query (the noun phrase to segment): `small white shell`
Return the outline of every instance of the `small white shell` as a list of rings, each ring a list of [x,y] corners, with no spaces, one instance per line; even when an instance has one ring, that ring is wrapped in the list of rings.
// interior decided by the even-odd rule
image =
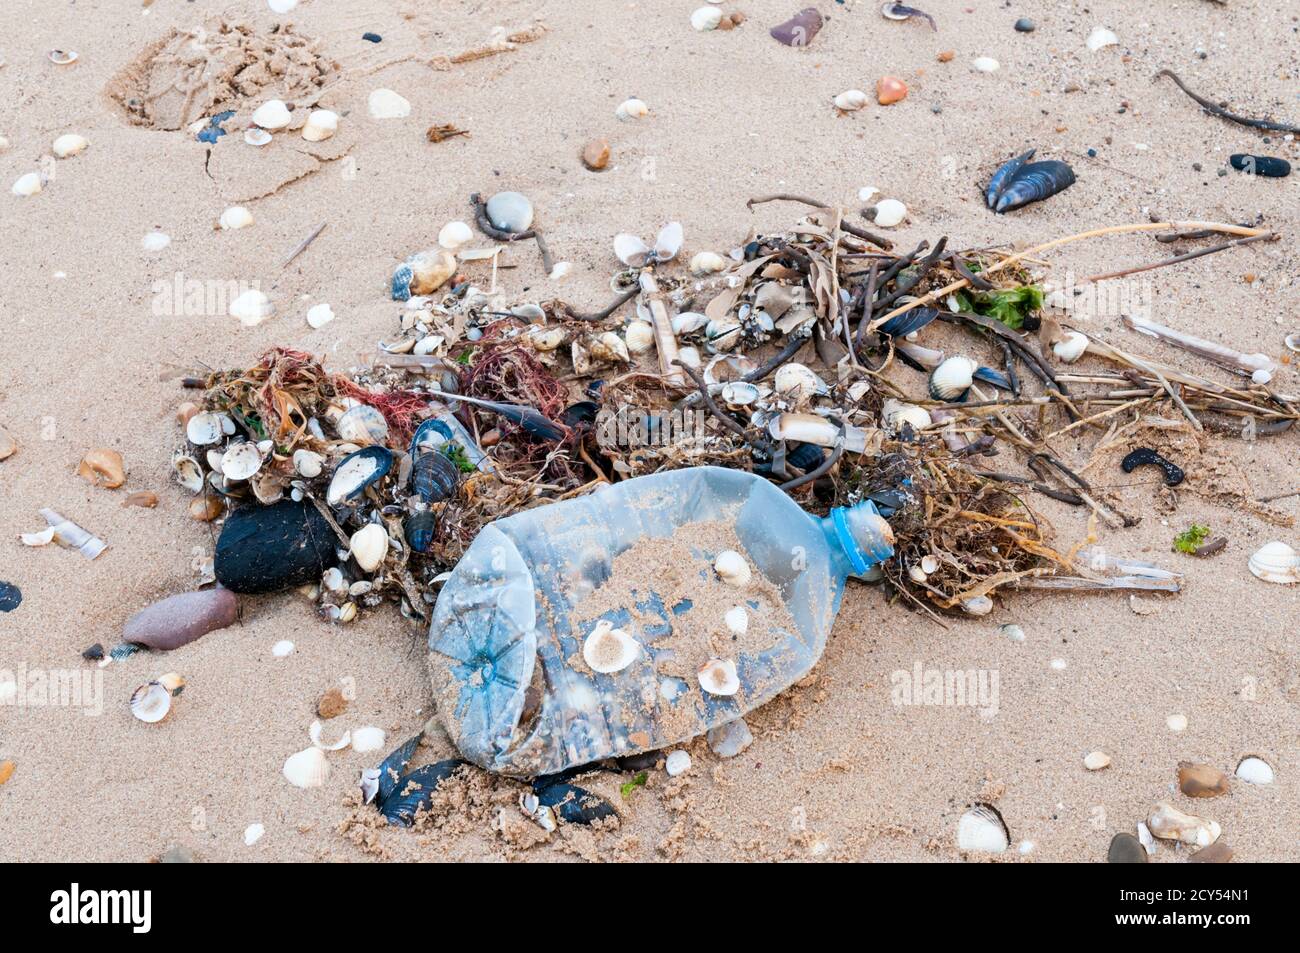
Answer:
[[[351,535],[349,543],[352,556],[364,571],[372,572],[381,565],[388,552],[389,546],[389,539],[386,529],[378,523],[371,523]]]
[[[930,427],[933,421],[928,411],[924,408],[890,398],[885,401],[882,407],[882,421],[887,429],[893,431],[901,431],[905,423],[909,424],[915,432]]]
[[[230,315],[239,319],[242,325],[249,327],[255,326],[259,324],[273,313],[274,308],[266,294],[256,289],[248,289],[239,295],[229,306]]]
[[[1248,566],[1253,575],[1265,581],[1280,584],[1292,584],[1300,582],[1300,553],[1286,543],[1279,541],[1270,541],[1249,557]]]
[[[242,206],[232,206],[223,211],[219,219],[219,227],[224,230],[237,230],[253,225],[254,219],[250,211]]]
[[[630,121],[645,117],[649,111],[648,106],[638,98],[629,98],[617,107],[615,115],[621,121]]]
[[[747,561],[741,554],[733,550],[725,550],[715,558],[714,568],[719,577],[728,584],[738,587],[743,587],[748,585],[752,577],[752,572]]]
[[[74,156],[85,150],[89,144],[87,139],[77,134],[70,133],[62,135],[55,139],[52,145],[52,152],[58,158],[65,158]]]
[[[992,599],[986,595],[981,595],[962,600],[961,605],[963,611],[972,616],[981,617],[989,614],[992,610],[994,606]]]
[[[630,361],[629,347],[616,332],[605,332],[598,337],[591,347],[591,355],[596,359],[609,362],[621,362],[626,363]]]
[[[1235,776],[1244,782],[1257,785],[1266,785],[1273,783],[1275,775],[1272,768],[1267,762],[1257,757],[1251,756],[1243,759],[1236,768]]]
[[[309,326],[314,329],[319,329],[336,318],[329,303],[320,303],[309,308],[306,316],[306,320]]]
[[[324,751],[317,747],[313,746],[289,756],[284,765],[282,771],[285,778],[296,787],[306,789],[323,786],[329,775],[329,765]]]
[[[844,112],[855,111],[864,107],[869,101],[868,94],[860,89],[849,89],[835,96],[832,104],[838,109]]]
[[[313,746],[325,751],[339,751],[349,746],[351,742],[351,731],[345,731],[341,737],[333,743],[327,744],[322,741],[324,725],[322,719],[315,719],[308,730]]]
[[[754,384],[742,381],[731,381],[722,385],[720,392],[723,402],[732,408],[744,408],[756,403],[762,395],[762,391]]]
[[[438,244],[450,251],[455,252],[473,240],[473,232],[469,225],[462,221],[452,221],[443,226],[438,235]]]
[[[702,359],[698,349],[693,346],[680,347],[678,354],[679,358],[684,364],[697,370],[702,366]]]
[[[865,203],[871,201],[875,196],[879,194],[880,190],[873,186],[864,186],[858,190],[857,196],[859,201]]]
[[[722,18],[722,12],[715,6],[698,7],[690,16],[690,22],[693,29],[700,32],[712,31],[718,27]]]
[[[929,390],[932,398],[944,401],[955,401],[968,391],[973,382],[973,374],[979,365],[974,360],[958,354],[941,362],[931,373],[929,380]]]
[[[383,750],[387,736],[383,730],[375,726],[363,726],[352,730],[351,734],[352,748],[355,752],[365,753]]]
[[[999,63],[996,59],[986,56],[981,56],[972,61],[972,65],[975,70],[980,72],[987,73],[996,72],[1000,67]]]
[[[248,442],[242,442],[233,445],[227,449],[222,458],[221,471],[227,480],[236,481],[247,480],[259,471],[262,465],[262,455],[255,444]]]
[[[258,842],[265,834],[265,828],[263,824],[259,823],[255,823],[248,826],[245,830],[243,839],[246,846],[252,846]]]
[[[203,489],[204,481],[203,472],[197,460],[183,453],[177,453],[173,458],[173,468],[179,483],[192,493],[197,493]]]
[[[898,225],[907,217],[908,209],[904,203],[895,199],[886,199],[876,204],[874,222],[877,226],[888,228]]]
[[[699,669],[697,676],[702,689],[708,694],[720,696],[733,696],[738,692],[740,685],[734,661],[712,658]]]
[[[1064,363],[1072,363],[1081,358],[1088,348],[1089,340],[1086,335],[1076,331],[1066,331],[1063,339],[1052,345],[1053,354]]]
[[[782,398],[797,404],[805,403],[816,397],[829,393],[829,387],[817,374],[805,365],[797,363],[787,363],[780,367],[773,378],[773,385],[776,391]]]
[[[584,661],[593,671],[603,674],[611,674],[627,668],[641,656],[641,645],[623,629],[617,628],[608,620],[600,620],[584,641],[582,652]]]
[[[1160,802],[1146,823],[1151,834],[1156,838],[1175,841],[1202,848],[1210,846],[1219,838],[1221,831],[1220,825],[1215,821],[1185,814],[1166,802]]]
[[[243,137],[246,144],[259,147],[269,144],[273,138],[271,134],[264,129],[254,126],[250,126],[245,132]]]
[[[673,332],[677,336],[694,333],[702,329],[708,324],[709,320],[704,313],[687,311],[673,316],[671,322]]]
[[[692,762],[689,753],[681,749],[676,749],[668,753],[665,760],[665,769],[667,774],[672,777],[678,776],[690,770]]]
[[[209,446],[215,444],[221,440],[224,434],[224,425],[220,414],[212,412],[205,412],[194,415],[186,424],[186,435],[188,440],[197,446]]]
[[[625,340],[628,351],[633,354],[644,354],[653,348],[655,343],[653,326],[648,322],[637,320],[629,323],[625,330]]]
[[[404,97],[389,89],[381,88],[370,92],[368,99],[368,107],[369,115],[375,119],[387,119],[404,118],[411,113],[411,104]]]
[[[288,126],[292,120],[291,112],[283,101],[276,99],[271,99],[259,106],[252,114],[252,122],[263,129],[268,130],[277,130]]]
[[[272,655],[277,658],[284,658],[293,653],[295,647],[293,642],[288,640],[279,640],[271,648]]]
[[[330,110],[318,109],[311,112],[302,130],[302,136],[304,140],[316,142],[328,139],[334,135],[337,130],[339,118],[338,114]]]
[[[336,423],[337,432],[342,440],[360,445],[383,442],[388,437],[388,426],[383,414],[369,405],[358,405],[345,412]]]
[[[989,853],[1003,853],[1009,845],[1009,834],[1001,817],[993,808],[982,804],[978,804],[963,814],[959,821],[957,835],[959,850]]]
[[[638,236],[628,233],[618,233],[614,239],[614,249],[616,257],[624,264],[633,267],[639,267],[646,262],[651,252],[650,247]]]
[[[1104,27],[1098,26],[1093,29],[1086,40],[1086,46],[1089,51],[1094,52],[1109,46],[1118,45],[1119,39],[1114,32]]]
[[[728,268],[731,261],[716,253],[707,251],[698,253],[691,258],[689,265],[691,272],[698,276],[720,273]]]
[[[136,688],[130,699],[130,710],[138,720],[148,723],[155,723],[164,719],[170,711],[172,703],[172,694],[161,681],[161,680],[149,682]]]
[[[1104,769],[1111,764],[1111,760],[1110,756],[1099,750],[1093,751],[1086,755],[1083,761],[1085,768],[1090,771],[1099,771]]]
[[[748,626],[748,612],[744,606],[737,605],[727,611],[724,617],[725,624],[730,631],[737,635],[743,635],[747,632]]]
[[[1188,720],[1186,716],[1180,713],[1174,713],[1167,716],[1166,723],[1168,729],[1174,732],[1183,732],[1188,726]]]
[[[156,230],[148,233],[142,238],[141,245],[142,249],[148,252],[157,252],[167,248],[171,241],[170,237],[165,233]]]
[[[22,197],[29,197],[42,191],[43,183],[41,175],[36,172],[29,172],[19,177],[12,185],[11,190],[14,195]]]

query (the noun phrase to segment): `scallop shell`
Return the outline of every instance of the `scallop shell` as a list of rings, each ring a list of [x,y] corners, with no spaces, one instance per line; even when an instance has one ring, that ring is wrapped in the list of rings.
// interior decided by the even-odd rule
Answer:
[[[1253,575],[1265,581],[1280,584],[1289,584],[1300,583],[1300,552],[1282,541],[1270,541],[1249,557],[1248,566]]]
[[[223,439],[224,429],[220,414],[209,412],[194,415],[186,424],[186,435],[188,440],[197,446],[209,446],[217,443]]]
[[[386,440],[389,432],[387,423],[382,413],[370,405],[359,405],[344,413],[339,419],[336,425],[337,432],[342,440],[360,445],[379,444]]]
[[[671,320],[672,330],[676,336],[687,335],[698,331],[706,327],[709,322],[708,318],[704,313],[687,311],[673,316]]]
[[[600,620],[586,638],[582,648],[584,662],[594,671],[603,674],[612,674],[627,668],[641,656],[641,645],[623,629],[614,627],[608,620]]]
[[[333,136],[337,130],[339,118],[338,114],[330,110],[318,109],[311,112],[302,130],[302,138],[307,141],[317,142],[326,140]]]
[[[70,133],[62,135],[55,139],[51,147],[54,155],[58,158],[66,158],[74,156],[85,150],[90,145],[86,138],[77,134]]]
[[[1001,816],[994,808],[984,804],[977,804],[962,815],[958,823],[957,842],[960,850],[987,853],[1003,853],[1009,845],[1009,833]]]
[[[329,765],[324,751],[317,747],[313,746],[291,755],[285,762],[282,771],[285,778],[296,787],[307,789],[323,786],[329,775]]]
[[[222,458],[221,465],[221,472],[227,480],[235,481],[248,480],[262,468],[262,455],[255,444],[248,442],[241,442],[233,445],[227,449]]]
[[[252,114],[252,122],[257,126],[266,130],[277,130],[288,126],[292,120],[292,114],[284,102],[278,99],[271,99],[259,106]]]
[[[699,669],[697,675],[700,686],[707,694],[719,696],[733,696],[738,692],[740,685],[734,661],[727,659],[712,658]]]
[[[219,227],[224,230],[238,230],[254,224],[254,218],[247,208],[240,206],[233,206],[223,211],[219,219]]]
[[[651,350],[655,344],[653,326],[648,322],[637,320],[629,323],[624,333],[627,349],[632,354],[643,354]]]
[[[627,363],[631,360],[628,346],[616,332],[605,332],[599,336],[591,346],[590,351],[592,357],[602,361]]]
[[[617,107],[615,115],[621,121],[631,121],[645,117],[649,111],[648,106],[638,98],[628,98]]]
[[[349,544],[352,556],[364,571],[373,572],[381,565],[388,552],[389,546],[389,537],[385,528],[377,523],[370,523],[350,536]]]
[[[724,617],[724,621],[729,631],[737,635],[742,635],[746,634],[748,627],[748,612],[744,606],[737,605],[727,611]]]
[[[140,686],[132,693],[130,700],[130,710],[138,720],[148,723],[156,723],[164,719],[171,711],[173,694],[161,681],[155,680]]]
[[[740,381],[732,381],[722,385],[720,394],[724,403],[734,409],[738,409],[750,406],[759,400],[761,393],[760,389],[752,383]]]
[[[738,587],[743,587],[748,585],[752,577],[752,572],[745,558],[739,553],[733,550],[727,550],[717,556],[714,563],[714,568],[719,577],[728,584]]]
[[[870,101],[867,93],[859,89],[850,89],[834,96],[833,103],[834,107],[843,112],[855,111],[863,108]]]
[[[1063,338],[1052,345],[1052,352],[1059,360],[1065,363],[1072,363],[1080,359],[1088,348],[1089,340],[1086,335],[1076,331],[1066,331]]]
[[[908,209],[904,203],[895,199],[886,199],[876,204],[873,222],[878,226],[886,228],[897,226],[907,217]]]
[[[979,365],[973,359],[959,355],[944,360],[931,373],[928,384],[930,395],[933,399],[943,401],[956,401],[962,398],[970,388],[974,379],[973,375]]]

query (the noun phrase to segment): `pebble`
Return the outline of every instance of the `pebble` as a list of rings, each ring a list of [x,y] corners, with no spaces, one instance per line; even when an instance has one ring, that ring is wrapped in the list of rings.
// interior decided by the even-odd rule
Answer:
[[[1188,863],[1227,863],[1231,861],[1234,852],[1230,846],[1220,840],[1209,846],[1197,851],[1188,857]]]
[[[945,63],[949,62],[955,58],[955,50],[945,50],[937,54],[937,58],[938,62]]]
[[[214,554],[214,570],[218,581],[229,590],[240,593],[263,593],[283,590],[318,580],[322,572],[337,563],[336,538],[332,529],[314,506],[290,500],[284,500],[267,506],[238,508],[227,520],[218,539]]]
[[[590,140],[584,147],[581,154],[581,159],[585,167],[593,171],[603,170],[607,167],[610,157],[610,147],[608,141],[602,138]]]
[[[1112,762],[1110,756],[1099,750],[1095,750],[1084,757],[1084,767],[1090,771],[1099,771],[1108,767]]]
[[[1148,863],[1148,856],[1145,849],[1137,837],[1128,833],[1118,833],[1113,837],[1108,850],[1107,857],[1107,863]]]
[[[331,688],[322,694],[317,704],[317,712],[319,717],[323,719],[332,719],[344,713],[348,706],[348,702],[342,691],[337,686]]]
[[[891,105],[901,101],[908,96],[908,88],[905,82],[897,77],[887,75],[879,79],[877,85],[877,100],[880,105]]]
[[[42,191],[43,185],[40,174],[36,172],[30,172],[21,176],[13,183],[11,190],[14,195],[21,197],[29,197]]]
[[[665,770],[669,776],[677,776],[683,774],[691,768],[691,758],[688,752],[678,749],[668,753],[665,763]]]
[[[181,845],[172,844],[162,853],[158,859],[158,863],[194,863],[196,859],[192,851]]]
[[[1020,18],[1015,21],[1014,28],[1016,32],[1027,33],[1033,32],[1036,28],[1036,22],[1029,18]]]
[[[997,71],[1000,67],[999,61],[991,57],[983,56],[975,59],[972,63],[973,68],[977,71],[987,73],[991,73]]]
[[[1186,762],[1180,762],[1178,766],[1179,787],[1183,794],[1196,798],[1204,798],[1215,797],[1228,792],[1229,788],[1228,779],[1222,771],[1209,765]]]
[[[1229,163],[1233,169],[1255,175],[1279,178],[1289,176],[1291,169],[1291,165],[1287,160],[1269,156],[1245,154],[1234,154],[1230,156]]]
[[[1000,626],[998,630],[1000,634],[1014,642],[1023,642],[1025,639],[1025,634],[1023,628],[1016,624],[1007,623]]]
[[[493,226],[502,231],[516,233],[528,230],[533,221],[534,211],[532,203],[523,195],[517,192],[500,192],[489,198],[486,204],[486,214]]]
[[[706,737],[710,748],[718,757],[729,758],[739,755],[753,743],[753,735],[742,717],[709,730]]]
[[[367,32],[362,34],[362,39],[372,43],[380,43],[382,40],[382,36],[376,33],[371,32]]]
[[[142,238],[141,247],[148,252],[157,252],[167,248],[171,241],[170,237],[166,233],[159,231],[151,231]]]
[[[8,582],[0,581],[0,612],[10,612],[17,608],[22,602],[22,594],[20,589],[16,586]]]
[[[128,619],[123,628],[123,640],[157,650],[173,650],[196,640],[208,633],[231,625],[238,619],[238,601],[234,593],[227,589],[218,587],[210,589],[171,596],[144,608]]]
[[[313,306],[307,311],[306,320],[310,327],[314,329],[319,329],[336,318],[329,303],[322,303]]]

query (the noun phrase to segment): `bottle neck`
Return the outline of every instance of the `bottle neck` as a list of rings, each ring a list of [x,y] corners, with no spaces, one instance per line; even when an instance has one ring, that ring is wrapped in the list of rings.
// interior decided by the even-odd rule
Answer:
[[[851,507],[837,507],[822,521],[827,537],[835,543],[848,566],[850,575],[862,577],[872,568],[892,556],[894,538],[892,530],[871,501],[864,501]]]

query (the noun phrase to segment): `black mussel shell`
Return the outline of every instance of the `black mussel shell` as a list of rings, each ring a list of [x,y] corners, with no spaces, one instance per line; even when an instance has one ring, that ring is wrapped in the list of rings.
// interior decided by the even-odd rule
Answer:
[[[652,768],[665,756],[659,749],[620,757],[615,761],[619,770],[626,772],[638,772]]]
[[[407,542],[413,551],[421,553],[428,553],[436,537],[437,525],[437,516],[430,510],[421,510],[408,517],[404,525],[404,534]]]
[[[449,759],[420,767],[404,775],[396,782],[392,791],[379,805],[379,809],[390,824],[407,827],[411,826],[419,809],[428,807],[439,785],[453,775],[466,762],[460,759]]]
[[[1047,198],[1064,190],[1075,183],[1076,178],[1071,166],[1059,160],[1049,160],[1023,165],[998,196],[994,211],[1004,213]]]
[[[902,337],[921,329],[936,319],[939,315],[938,309],[927,307],[915,307],[892,318],[877,328],[878,332],[889,336]]]
[[[566,783],[557,783],[536,792],[540,803],[553,809],[559,819],[568,823],[581,824],[588,824],[611,817],[617,817],[617,811],[604,799],[578,786]]]
[[[995,172],[986,189],[986,204],[988,208],[994,209],[1000,196],[1015,175],[1035,154],[1036,150],[1032,148],[1013,158],[1004,164]]]
[[[424,450],[414,457],[410,481],[413,492],[426,504],[442,501],[455,495],[460,478],[460,469],[454,461],[440,450]]]
[[[366,776],[370,776],[374,787],[365,794],[367,804],[377,800],[381,804],[392,794],[424,736],[422,730],[392,751],[380,764],[377,768],[369,769],[363,776],[363,791],[366,787]]]
[[[804,443],[787,450],[787,463],[805,472],[813,470],[820,466],[824,461],[825,457],[823,448],[814,444]]]
[[[581,401],[568,406],[560,415],[560,421],[570,428],[575,427],[579,424],[594,424],[600,406],[593,401]]]
[[[318,580],[324,570],[336,564],[338,540],[331,526],[312,504],[285,499],[267,506],[251,505],[238,508],[228,518],[217,541],[214,554],[215,578],[226,588],[238,593],[264,593],[278,591]]]
[[[1126,455],[1121,462],[1121,468],[1126,473],[1130,473],[1139,466],[1145,466],[1149,465],[1159,467],[1163,472],[1165,485],[1173,487],[1180,484],[1185,479],[1185,473],[1180,467],[1150,448],[1138,448]]]
[[[377,482],[387,475],[393,464],[393,453],[382,446],[371,445],[346,456],[336,467],[329,483],[326,499],[330,506],[337,506],[357,497],[369,486]]]

